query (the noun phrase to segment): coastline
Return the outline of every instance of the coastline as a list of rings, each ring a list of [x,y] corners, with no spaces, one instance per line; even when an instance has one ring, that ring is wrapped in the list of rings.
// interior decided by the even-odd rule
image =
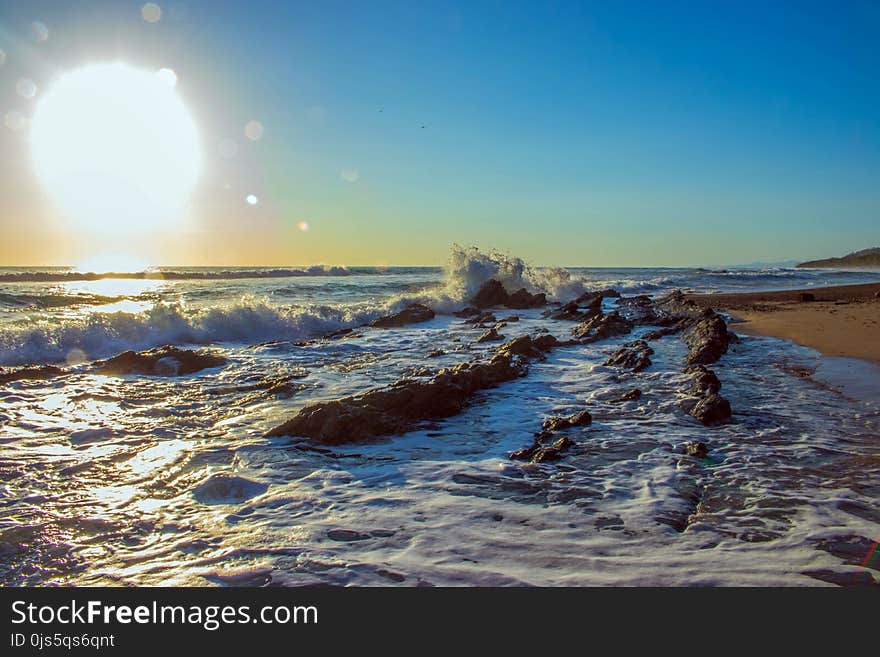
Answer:
[[[768,292],[697,294],[688,295],[689,299],[700,305],[724,311],[736,320],[736,331],[747,334],[783,338],[814,349],[826,356],[864,359],[880,365],[880,298],[874,295],[880,294],[880,283],[857,285],[833,286],[818,288]],[[802,294],[814,295],[812,301],[802,301]]]

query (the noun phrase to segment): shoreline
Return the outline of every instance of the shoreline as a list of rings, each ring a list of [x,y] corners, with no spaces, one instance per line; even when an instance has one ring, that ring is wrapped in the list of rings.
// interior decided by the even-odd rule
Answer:
[[[880,282],[855,285],[833,286],[781,291],[701,294],[687,294],[686,298],[702,306],[724,311],[736,320],[735,330],[742,333],[786,339],[818,351],[824,356],[863,359],[880,365]],[[801,295],[812,295],[812,300],[805,300]]]

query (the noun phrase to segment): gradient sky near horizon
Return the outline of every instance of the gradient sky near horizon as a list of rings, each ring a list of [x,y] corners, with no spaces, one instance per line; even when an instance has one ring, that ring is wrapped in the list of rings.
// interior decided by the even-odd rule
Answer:
[[[718,265],[825,257],[880,244],[880,50],[880,4],[875,2],[707,3],[675,2],[244,2],[156,0],[163,13],[157,22],[144,21],[141,2],[90,0],[65,2],[0,0],[0,116],[28,117],[57,76],[91,62],[122,61],[147,69],[173,68],[178,77],[177,88],[198,124],[204,164],[186,216],[174,227],[131,246],[134,254],[155,264],[228,265],[263,264],[442,265],[451,243],[501,249],[541,265],[626,266]],[[101,248],[94,235],[81,235],[52,204],[33,172],[27,126],[0,125],[0,265],[71,264]],[[244,127],[253,120],[264,126],[260,140],[248,139]],[[33,99],[16,92],[21,78],[36,83]],[[34,33],[34,21],[46,26],[49,38]]]

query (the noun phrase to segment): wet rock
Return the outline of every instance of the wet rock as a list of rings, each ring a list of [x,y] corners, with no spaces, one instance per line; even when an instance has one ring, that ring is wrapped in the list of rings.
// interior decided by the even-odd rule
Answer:
[[[654,303],[649,295],[638,295],[631,297],[621,297],[618,302],[618,305],[625,306],[630,306],[645,307],[650,306]]]
[[[568,437],[561,437],[550,444],[542,444],[537,438],[532,446],[510,453],[509,458],[517,460],[525,460],[535,463],[541,463],[558,460],[562,457],[562,453],[568,449],[573,443]]]
[[[56,377],[64,374],[64,370],[58,367],[49,365],[44,366],[12,368],[0,368],[0,385],[21,380],[44,380]]]
[[[596,303],[601,304],[601,301],[605,298],[620,298],[620,293],[611,288],[606,288],[605,290],[586,292],[579,296],[575,301],[580,306],[591,306]]]
[[[633,323],[621,316],[618,312],[615,311],[610,313],[597,315],[589,320],[575,326],[572,330],[574,337],[585,343],[590,343],[609,338],[614,336],[628,334],[633,328]]]
[[[706,368],[703,364],[688,366],[684,372],[690,375],[689,383],[684,390],[685,393],[694,396],[706,396],[710,394],[716,394],[720,391],[721,383],[714,371]]]
[[[519,309],[525,309],[542,307],[548,303],[544,293],[531,294],[524,287],[511,294],[505,304],[508,308]]]
[[[446,354],[447,353],[446,351],[442,349],[438,349],[427,354],[426,358],[434,358],[442,356]]]
[[[307,438],[324,445],[371,441],[381,437],[404,433],[416,428],[425,421],[440,419],[460,413],[474,393],[526,375],[529,359],[541,357],[558,342],[552,335],[542,335],[534,338],[526,336],[503,344],[489,361],[471,361],[441,370],[428,380],[399,380],[390,386],[369,390],[363,393],[339,399],[320,402],[304,407],[291,419],[266,433],[266,437],[294,436]]]
[[[670,325],[659,329],[655,329],[647,332],[643,335],[643,339],[647,341],[651,341],[679,333],[689,326],[691,322],[691,320],[687,318],[678,319],[670,318],[671,322]],[[661,319],[660,322],[665,321]]]
[[[572,301],[554,310],[544,313],[548,318],[554,320],[577,321],[583,321],[602,312],[597,308],[592,308],[589,313],[582,313],[576,303]]]
[[[707,459],[709,450],[704,442],[686,442],[685,449],[685,453],[690,456],[700,459]]]
[[[415,323],[419,323],[433,319],[435,315],[434,311],[430,308],[422,304],[414,304],[395,314],[374,320],[370,325],[377,328],[396,328]]]
[[[519,316],[514,314],[506,318],[504,318],[504,321],[511,323],[520,321],[520,317]]]
[[[716,362],[727,350],[729,345],[735,338],[734,334],[728,331],[726,323],[722,317],[710,309],[706,309],[698,320],[684,333],[683,338],[688,347],[688,353],[685,359],[686,364],[710,364]]]
[[[612,404],[613,403],[621,403],[626,401],[630,401],[637,400],[642,396],[642,392],[639,388],[635,388],[631,390],[614,399],[610,400]]]
[[[181,349],[168,345],[154,349],[140,352],[128,351],[106,360],[96,362],[93,366],[93,371],[103,374],[137,374],[157,376],[184,376],[204,369],[225,365],[227,361],[224,357],[205,351],[200,351]]]
[[[479,309],[472,306],[469,306],[461,310],[454,312],[453,315],[460,318],[465,318],[474,316],[479,314],[482,312]]]
[[[697,398],[683,402],[683,408],[691,415],[707,426],[710,426],[723,423],[729,420],[732,414],[729,401],[717,394],[712,393],[705,397]]]
[[[497,329],[493,327],[481,335],[476,341],[478,343],[483,343],[503,340],[504,336],[498,333]]]
[[[639,372],[649,367],[652,363],[649,356],[655,352],[643,339],[625,344],[602,364],[606,366],[616,366],[631,370],[634,372]]]
[[[812,302],[816,300],[815,294],[806,292],[799,293],[799,301],[804,302]]]
[[[268,484],[225,473],[219,473],[212,476],[193,490],[193,497],[199,502],[205,504],[236,504],[265,493],[268,489]]]
[[[553,336],[549,334],[543,334],[533,338],[530,336],[522,336],[507,342],[500,347],[498,353],[509,356],[520,356],[529,359],[543,360],[544,354],[559,344],[559,341]]]
[[[687,383],[682,391],[687,397],[680,402],[681,408],[707,426],[715,425],[728,421],[731,417],[731,407],[729,401],[719,395],[721,384],[716,374],[711,370],[700,364],[689,367],[684,371],[690,375]]]
[[[485,282],[471,300],[471,304],[476,307],[481,309],[506,305],[510,297],[500,282],[494,279],[491,279]]]
[[[562,417],[556,416],[549,418],[542,423],[542,431],[549,432],[554,432],[570,428],[590,425],[592,421],[592,417],[589,411],[584,410],[566,417]]]
[[[477,325],[488,324],[493,324],[497,322],[496,316],[491,312],[482,312],[465,320],[465,323]]]
[[[353,530],[339,529],[335,529],[327,532],[327,536],[332,540],[342,542],[350,542],[367,540],[373,537],[369,534]]]

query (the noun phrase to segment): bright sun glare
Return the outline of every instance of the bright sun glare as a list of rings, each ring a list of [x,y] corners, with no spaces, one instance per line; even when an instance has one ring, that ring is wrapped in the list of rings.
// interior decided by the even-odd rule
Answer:
[[[61,212],[81,230],[91,234],[131,236],[169,227],[182,218],[187,200],[201,169],[201,152],[196,124],[174,88],[176,76],[168,69],[153,73],[121,63],[91,65],[65,74],[56,81],[40,102],[33,119],[31,137],[33,161],[36,173]]]

